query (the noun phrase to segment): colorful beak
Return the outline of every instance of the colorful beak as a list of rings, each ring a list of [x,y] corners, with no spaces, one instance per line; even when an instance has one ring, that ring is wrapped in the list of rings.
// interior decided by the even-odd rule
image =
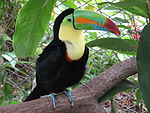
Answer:
[[[95,12],[83,10],[75,10],[73,14],[74,20],[74,26],[76,29],[83,30],[96,30],[109,31],[117,35],[118,37],[120,34],[120,32],[118,28],[115,23],[108,18],[107,18],[104,16]]]

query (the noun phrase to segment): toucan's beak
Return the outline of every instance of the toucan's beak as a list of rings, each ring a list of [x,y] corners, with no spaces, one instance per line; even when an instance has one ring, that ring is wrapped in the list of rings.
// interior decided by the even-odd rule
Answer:
[[[74,21],[74,25],[75,29],[84,30],[98,30],[109,31],[119,36],[120,34],[120,32],[118,28],[115,23],[110,20],[110,19],[105,17],[105,16],[102,15],[92,11],[80,10],[75,10],[73,14]]]

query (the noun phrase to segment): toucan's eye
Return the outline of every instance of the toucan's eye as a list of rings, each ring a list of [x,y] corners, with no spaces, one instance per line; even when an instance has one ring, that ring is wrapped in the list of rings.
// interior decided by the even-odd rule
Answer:
[[[72,21],[69,17],[69,19],[66,20],[70,22]]]

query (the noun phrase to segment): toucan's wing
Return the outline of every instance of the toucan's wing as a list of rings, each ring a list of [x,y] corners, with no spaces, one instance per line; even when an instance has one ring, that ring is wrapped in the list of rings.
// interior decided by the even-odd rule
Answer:
[[[56,42],[57,41],[53,41],[43,50],[42,54],[40,54],[36,64],[36,80],[37,84],[33,91],[30,94],[26,99],[25,101],[28,101],[36,99],[41,97],[41,96],[49,94],[51,91],[51,87],[49,86],[49,82],[50,84],[57,74],[58,69],[59,71],[60,65],[60,64],[63,59],[64,58],[63,53],[65,54],[65,48],[64,44],[58,41]]]
[[[65,47],[64,43],[60,42],[52,41],[44,50],[38,59],[36,65],[36,77],[37,85],[41,84],[40,83],[40,81],[46,82],[46,81],[50,82],[53,78],[54,77],[56,76],[57,72],[59,69],[61,61],[64,59],[65,51]]]

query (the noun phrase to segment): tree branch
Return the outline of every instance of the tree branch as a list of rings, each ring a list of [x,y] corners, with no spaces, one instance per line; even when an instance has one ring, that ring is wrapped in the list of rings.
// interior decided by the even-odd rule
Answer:
[[[42,98],[35,100],[18,104],[14,105],[11,105],[0,107],[0,111],[4,113],[106,113],[106,111],[98,104],[97,100],[102,96],[110,89],[118,83],[129,76],[134,74],[137,72],[136,69],[136,62],[135,58],[131,58],[127,60],[126,60],[115,65],[108,69],[92,80],[84,85],[80,87],[73,90],[72,92],[75,103],[74,107],[71,107],[69,101],[67,97],[63,94],[56,96],[56,97],[58,101],[55,111],[54,109],[53,111],[52,102],[50,98]]]

